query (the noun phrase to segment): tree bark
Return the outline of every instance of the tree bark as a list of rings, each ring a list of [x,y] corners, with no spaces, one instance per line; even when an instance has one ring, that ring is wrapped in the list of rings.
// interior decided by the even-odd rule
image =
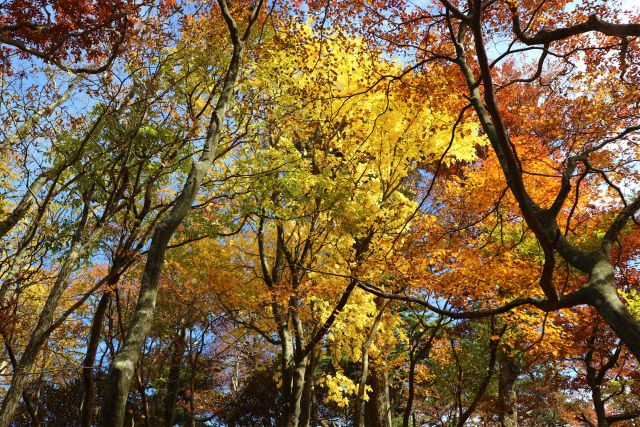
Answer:
[[[319,423],[318,409],[317,398],[315,390],[315,385],[312,390],[312,418],[311,427],[318,427]]]
[[[603,402],[601,390],[598,384],[590,386],[591,390],[593,403],[597,418],[597,427],[609,427],[609,423],[607,419],[604,401]]]
[[[358,386],[357,394],[354,411],[354,427],[364,427],[365,423],[365,389],[369,373],[369,356],[368,347],[365,347],[362,358],[362,370],[360,380]]]
[[[186,334],[186,328],[183,324],[178,331],[175,341],[175,347],[171,358],[167,390],[165,401],[164,426],[167,427],[172,427],[174,424],[175,407],[177,402],[180,388],[180,375],[184,354]]]
[[[93,318],[91,330],[86,353],[83,363],[82,376],[83,394],[83,398],[81,407],[80,422],[81,427],[91,427],[93,423],[96,387],[95,382],[94,365],[101,334],[102,324],[112,293],[107,290],[103,294],[100,300]]]
[[[615,286],[615,273],[614,268],[608,259],[602,259],[596,263],[590,272],[588,284],[582,289],[585,291],[587,303],[595,308],[604,320],[624,343],[638,361],[640,358],[640,325],[619,298]]]
[[[307,360],[306,356],[301,360],[297,360],[296,354],[296,350],[291,332],[283,328],[280,332],[280,336],[282,344],[281,352],[282,392],[282,413],[280,423],[281,427],[298,427],[300,417],[302,396],[305,382],[305,375]]]
[[[368,414],[368,422],[367,427],[391,427],[392,425],[388,378],[388,374],[378,366],[378,360],[370,364],[369,371],[368,382],[372,390],[366,405],[366,410]]]
[[[502,427],[518,427],[517,397],[516,382],[520,372],[520,367],[515,357],[507,355],[503,355],[500,362],[500,370],[498,379],[499,397],[499,422]]]
[[[366,381],[369,375],[369,350],[381,321],[382,316],[387,304],[383,304],[376,315],[368,337],[366,341],[363,345],[362,368],[361,377],[358,386],[356,402],[354,410],[354,427],[364,427],[365,423],[365,399],[364,401]]]
[[[317,365],[317,361],[315,349],[310,354],[309,359],[309,363],[306,369],[305,374],[304,386],[302,395],[301,412],[299,427],[310,427],[312,419],[314,389],[315,383],[315,372]]]

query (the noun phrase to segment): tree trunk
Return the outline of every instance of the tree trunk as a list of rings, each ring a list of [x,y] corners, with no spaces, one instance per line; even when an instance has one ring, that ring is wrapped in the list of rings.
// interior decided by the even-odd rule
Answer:
[[[310,354],[309,359],[309,363],[306,369],[305,374],[304,386],[302,395],[301,412],[299,427],[310,427],[312,417],[313,403],[313,397],[315,381],[315,373],[317,362],[315,351],[315,348]]]
[[[293,391],[291,395],[292,401],[291,407],[295,416],[295,424],[291,424],[287,427],[298,427],[299,423],[299,418],[301,411],[302,396],[305,384],[305,374],[307,366],[306,357],[303,361],[297,362],[294,368],[294,372]]]
[[[634,356],[640,361],[640,325],[619,298],[615,286],[615,275],[614,268],[608,260],[602,260],[595,265],[590,273],[589,283],[583,288],[586,291],[589,302],[599,313],[604,320],[624,343]]]
[[[392,427],[391,412],[391,408],[389,394],[388,376],[386,372],[378,366],[375,360],[369,367],[369,384],[372,389],[369,399],[366,405],[366,410],[368,414],[368,420],[367,427]]]
[[[180,387],[180,375],[184,353],[186,333],[186,328],[183,324],[178,331],[176,338],[174,351],[171,358],[169,376],[165,401],[164,426],[166,427],[170,427],[174,425],[173,421],[175,412],[175,408],[178,398]]]
[[[282,344],[281,353],[282,391],[282,413],[280,423],[281,427],[298,427],[301,409],[302,396],[305,382],[306,362],[308,358],[298,361],[295,354],[296,350],[294,346],[293,339],[291,332],[285,328],[281,328],[280,335]]]
[[[365,388],[367,379],[369,375],[369,349],[372,343],[380,323],[382,316],[387,305],[383,303],[376,316],[368,337],[366,341],[363,345],[362,368],[361,377],[358,386],[356,402],[354,410],[354,427],[365,427]]]
[[[111,292],[105,291],[102,296],[96,309],[93,320],[85,358],[83,362],[82,376],[83,398],[81,407],[80,422],[80,427],[91,427],[93,423],[93,416],[94,412],[96,388],[95,384],[94,365],[101,334],[102,324],[111,296]]]
[[[517,402],[516,381],[520,372],[520,366],[514,357],[504,355],[500,364],[500,371],[498,379],[499,397],[499,406],[500,410],[499,417],[499,422],[502,427],[518,427],[517,414]]]
[[[602,398],[602,395],[599,384],[595,384],[590,387],[591,388],[592,396],[594,407],[597,417],[597,427],[609,427],[609,423],[606,416],[605,404]]]
[[[593,364],[593,355],[596,350],[595,345],[594,347],[595,336],[598,332],[598,328],[597,326],[592,330],[593,336],[588,340],[589,344],[588,350],[585,356],[584,360],[586,371],[586,379],[591,391],[594,408],[597,418],[597,427],[609,427],[609,422],[606,415],[605,402],[602,397],[601,384],[606,372],[608,368],[606,367],[609,363],[602,365],[598,370]],[[612,367],[615,363],[620,353],[616,351],[613,358],[610,361]]]
[[[364,349],[362,360],[362,369],[360,381],[358,387],[354,411],[354,427],[365,427],[365,388],[369,374],[369,354],[368,347]]]
[[[319,423],[318,409],[317,398],[315,390],[315,385],[312,390],[312,418],[311,427],[318,427]]]
[[[189,330],[189,361],[190,367],[189,390],[189,427],[195,427],[196,422],[195,409],[195,380],[198,366],[198,353],[194,352],[194,348],[193,343],[194,342],[192,334],[193,330],[191,327]]]
[[[294,350],[290,331],[288,329],[288,325],[280,326],[279,334],[281,343],[281,363],[282,387],[281,391],[282,401],[282,410],[280,424],[281,427],[296,426],[298,413],[294,413],[292,406],[293,382],[293,367]]]

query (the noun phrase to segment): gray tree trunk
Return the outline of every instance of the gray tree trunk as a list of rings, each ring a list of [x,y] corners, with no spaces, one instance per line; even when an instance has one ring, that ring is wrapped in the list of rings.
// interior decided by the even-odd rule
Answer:
[[[301,410],[302,398],[305,382],[305,374],[307,361],[306,357],[301,360],[297,360],[296,354],[296,350],[291,332],[284,328],[280,331],[281,345],[281,362],[282,384],[282,411],[280,423],[281,427],[298,427]]]
[[[313,415],[313,402],[315,382],[315,373],[317,365],[317,359],[314,347],[309,356],[309,362],[305,372],[304,388],[303,389],[301,405],[301,411],[299,427],[310,427]]]
[[[597,427],[609,427],[609,423],[607,419],[605,405],[602,397],[602,393],[599,384],[595,384],[590,386],[592,395],[593,403],[597,418]]]

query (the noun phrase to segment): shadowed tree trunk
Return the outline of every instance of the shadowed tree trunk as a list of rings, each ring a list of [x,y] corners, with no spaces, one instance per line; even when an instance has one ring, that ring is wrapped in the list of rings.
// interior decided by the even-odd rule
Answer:
[[[391,409],[389,392],[388,375],[384,368],[379,366],[377,360],[373,360],[370,364],[369,368],[368,383],[372,390],[370,394],[369,399],[365,406],[367,414],[365,424],[368,427],[392,427],[391,413]]]
[[[83,363],[82,375],[83,397],[81,408],[80,423],[80,427],[91,427],[93,423],[96,387],[95,382],[94,367],[95,359],[101,335],[102,324],[111,296],[111,291],[105,291],[100,300],[93,318],[91,330],[86,353]],[[117,283],[117,276],[115,280]]]
[[[518,427],[517,397],[516,382],[520,372],[520,367],[518,362],[513,356],[503,355],[500,362],[500,370],[498,379],[499,397],[499,406],[500,410],[499,417],[499,422],[502,427]]]
[[[166,427],[170,427],[174,425],[173,421],[175,413],[175,407],[178,399],[178,395],[180,388],[180,375],[184,354],[186,334],[186,328],[183,324],[178,331],[176,338],[174,342],[175,345],[173,353],[171,357],[167,391],[165,402],[164,425]]]
[[[299,423],[299,427],[310,427],[314,413],[315,381],[316,370],[318,361],[316,356],[315,345],[309,356],[309,363],[305,371],[305,379],[302,397],[300,422]]]
[[[362,371],[360,381],[358,385],[357,396],[354,411],[354,427],[365,427],[365,390],[366,382],[369,376],[369,349],[372,343],[380,323],[383,314],[387,304],[383,304],[379,310],[375,318],[368,337],[366,341],[363,345],[362,362]]]
[[[597,417],[597,427],[609,427],[616,422],[630,420],[640,417],[640,410],[629,411],[607,416],[606,411],[606,403],[612,396],[604,397],[602,391],[602,385],[605,380],[607,372],[618,364],[624,346],[620,342],[613,353],[608,353],[606,360],[600,360],[600,365],[598,368],[594,359],[594,353],[597,353],[596,341],[599,331],[599,326],[595,325],[591,336],[588,340],[588,351],[582,359],[586,369],[586,379],[590,389],[595,412]],[[583,413],[579,419],[592,427],[595,427]]]

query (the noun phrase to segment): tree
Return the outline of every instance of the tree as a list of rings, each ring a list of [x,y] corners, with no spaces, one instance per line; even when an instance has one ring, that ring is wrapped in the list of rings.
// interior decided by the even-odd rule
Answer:
[[[239,195],[239,201],[230,204],[213,229],[221,229],[225,218],[243,218],[247,230],[226,239],[212,248],[213,270],[246,270],[236,281],[247,282],[233,301],[226,294],[221,299],[228,313],[234,313],[239,324],[248,326],[277,348],[281,358],[282,426],[293,426],[309,422],[315,356],[328,334],[332,334],[337,362],[346,356],[359,363],[364,354],[352,344],[378,310],[369,298],[355,291],[357,280],[349,278],[356,270],[373,278],[381,274],[379,256],[408,222],[413,204],[399,190],[409,172],[418,161],[429,162],[436,158],[471,158],[475,155],[474,138],[462,139],[462,133],[450,130],[453,119],[444,112],[413,108],[413,100],[385,85],[365,92],[383,69],[364,53],[359,41],[336,34],[324,40],[316,37],[307,26],[292,25],[286,30],[281,30],[270,49],[264,49],[252,69],[256,70],[240,87],[243,93],[258,95],[251,99],[246,96],[238,121],[247,116],[255,118],[247,127],[249,137],[258,141],[253,144],[245,143],[227,163],[231,172],[241,178],[220,176]],[[364,380],[381,385],[385,370],[372,363],[370,369],[364,369]],[[312,93],[331,93],[337,98],[306,99]],[[210,270],[203,261],[197,261],[196,271]],[[383,399],[385,384],[373,389]],[[343,330],[337,339],[333,332],[334,326]],[[360,402],[364,397],[364,383],[360,388]],[[247,320],[246,310],[258,321]],[[394,70],[395,65],[386,62],[384,66]],[[365,304],[368,310],[355,310]],[[329,387],[340,388],[334,382]]]
[[[54,278],[35,327],[24,341],[26,345],[16,361],[12,384],[3,402],[2,424],[10,421],[39,352],[51,334],[94,292],[107,282],[113,288],[122,274],[144,247],[150,234],[171,204],[154,194],[161,185],[170,183],[171,175],[184,169],[185,156],[192,153],[191,139],[189,126],[196,128],[200,112],[207,108],[206,102],[189,110],[196,116],[184,126],[170,110],[174,99],[158,97],[159,93],[172,91],[175,86],[166,75],[171,56],[162,61],[139,54],[119,71],[133,78],[125,83],[115,79],[113,74],[98,78],[99,87],[89,92],[99,100],[86,117],[72,120],[68,129],[53,126],[11,139],[17,165],[23,163],[23,174],[26,179],[33,173],[34,164],[44,170],[31,185],[17,207],[4,218],[2,233],[12,242],[7,248],[0,299],[12,302],[7,308],[34,308],[24,304],[22,297],[25,287],[39,285],[37,272],[47,267]],[[112,263],[110,271],[61,314],[59,305],[80,262],[96,254],[101,243]],[[92,342],[94,346],[99,338],[101,318],[97,315]],[[149,42],[157,33],[147,32],[136,42]],[[90,350],[85,363],[90,367],[93,356]],[[72,87],[56,102],[65,102]],[[31,145],[45,152],[44,157],[39,151],[29,152]],[[20,182],[11,182],[14,189],[22,190]],[[38,194],[43,187],[48,190],[41,200]],[[38,120],[31,117],[25,122],[31,126]],[[166,132],[170,128],[178,134],[174,136]],[[26,147],[22,158],[18,149]],[[201,94],[192,88],[191,95]],[[87,412],[92,407],[87,400]],[[71,238],[71,248],[66,242]],[[150,23],[138,23],[142,27]]]
[[[0,7],[0,114],[0,239],[0,364],[1,426],[54,423],[92,425],[99,405],[99,425],[273,425],[295,427],[346,425],[388,427],[392,425],[631,425],[637,422],[639,309],[637,196],[638,160],[638,28],[636,12],[620,12],[612,2],[553,0],[436,0],[418,5],[408,2],[161,2],[35,2],[15,0]]]
[[[252,5],[244,33],[240,33],[235,20],[230,13],[225,1],[220,0],[219,5],[222,16],[228,26],[234,49],[220,95],[212,114],[205,138],[205,144],[200,158],[194,162],[181,192],[175,199],[175,204],[169,213],[155,229],[150,244],[150,248],[142,278],[138,302],[132,323],[128,331],[123,344],[111,365],[105,386],[99,426],[121,426],[124,419],[125,405],[133,372],[133,368],[139,359],[141,348],[152,325],[158,283],[166,249],[173,234],[189,211],[197,195],[202,180],[216,157],[218,143],[221,135],[225,114],[230,102],[246,45],[249,40],[253,26],[259,19],[263,5],[262,1]]]
[[[136,19],[140,9],[151,3],[122,0],[98,1],[89,0],[57,1],[11,0],[0,6],[0,41],[3,45],[0,49],[0,58],[3,62],[3,72],[7,70],[11,55],[16,52],[41,59],[65,71],[76,73],[100,73],[108,69],[118,55],[120,48],[127,36],[127,32],[132,20]],[[64,65],[69,60],[77,65]],[[103,61],[103,65],[96,65]]]
[[[389,51],[414,58],[394,79],[403,79],[415,71],[440,75],[447,70],[452,90],[469,101],[461,105],[461,114],[472,108],[496,156],[509,190],[517,202],[522,218],[545,255],[539,263],[538,285],[545,297],[530,295],[512,299],[508,305],[490,310],[486,314],[508,310],[518,305],[529,304],[547,312],[583,304],[593,306],[636,357],[640,357],[640,326],[617,295],[612,250],[640,206],[639,199],[626,196],[622,190],[635,178],[635,135],[640,128],[637,121],[638,69],[636,65],[638,25],[621,23],[616,16],[617,10],[608,2],[586,2],[573,9],[568,2],[507,2],[493,1],[453,2],[435,1],[425,8],[395,3],[351,3],[348,10],[334,16],[368,39],[382,41]],[[605,225],[596,247],[587,247],[579,241],[584,236],[572,234],[573,205],[584,207],[604,203],[609,207],[600,218]],[[518,148],[516,140],[525,136],[539,147],[541,159],[560,164],[550,177],[536,177],[550,190],[541,195],[532,190],[530,172],[525,163],[529,154]],[[533,114],[510,107],[508,93],[539,84],[548,90]],[[581,287],[565,294],[553,283],[559,266],[558,257],[589,278]],[[506,65],[525,53],[534,57],[532,70],[528,75],[511,76],[503,71]],[[509,117],[514,111],[527,123],[535,123],[538,131],[524,136]],[[545,120],[566,122],[551,132],[544,126]],[[596,183],[602,191],[583,192],[588,181]],[[494,52],[489,49],[492,43],[503,43],[504,51]],[[350,18],[356,14],[364,17],[358,26]],[[381,36],[380,30],[393,28],[389,36]],[[611,199],[603,198],[606,191],[616,195]],[[335,6],[327,13],[340,10]]]

